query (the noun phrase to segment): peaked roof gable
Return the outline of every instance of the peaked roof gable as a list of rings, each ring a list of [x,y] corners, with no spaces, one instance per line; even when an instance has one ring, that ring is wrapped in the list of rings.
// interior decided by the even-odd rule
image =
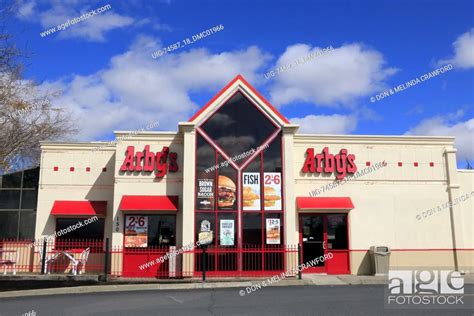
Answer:
[[[277,122],[282,125],[289,124],[291,123],[274,107],[252,86],[245,80],[243,76],[239,74],[220,91],[204,106],[200,109],[190,118],[188,122],[198,123],[203,121],[207,118],[228,99],[237,91],[240,91],[250,98],[259,108],[265,112]]]

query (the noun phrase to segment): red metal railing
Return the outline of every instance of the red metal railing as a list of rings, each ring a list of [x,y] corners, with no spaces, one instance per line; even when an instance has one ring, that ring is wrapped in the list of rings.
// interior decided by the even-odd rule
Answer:
[[[72,273],[76,270],[77,274],[104,274],[106,259],[108,273],[113,276],[122,277],[177,278],[192,277],[202,277],[204,265],[207,277],[253,277],[268,276],[290,270],[298,265],[298,246],[278,245],[246,245],[241,248],[234,246],[208,246],[204,252],[202,248],[187,249],[171,246],[156,246],[144,248],[125,248],[121,246],[111,246],[106,254],[105,240],[55,240],[49,239],[36,241],[26,240],[21,241],[11,240],[0,240],[0,260],[5,253],[14,251],[18,253],[18,260],[16,268],[18,273],[41,273],[43,263],[45,273]],[[46,255],[43,257],[43,249],[46,249]]]

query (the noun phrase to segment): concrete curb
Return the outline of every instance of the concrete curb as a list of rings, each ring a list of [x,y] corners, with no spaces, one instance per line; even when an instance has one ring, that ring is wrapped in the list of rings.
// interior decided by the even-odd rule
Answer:
[[[79,294],[94,293],[108,293],[113,292],[136,291],[167,290],[209,289],[218,288],[237,288],[244,289],[254,284],[260,283],[262,281],[246,281],[244,282],[217,282],[174,284],[136,284],[114,285],[79,286],[75,287],[67,287],[29,290],[15,291],[0,292],[0,298],[25,297],[55,295]],[[283,280],[279,282],[268,286],[295,286],[314,285],[314,283],[308,280]]]
[[[227,283],[221,282],[216,283],[197,283],[175,284],[138,284],[116,285],[108,285],[86,286],[70,287],[43,289],[16,291],[0,292],[0,298],[23,297],[35,296],[56,295],[78,294],[95,293],[123,292],[126,291],[139,291],[162,290],[174,290],[197,289],[228,288],[244,288],[252,285],[252,282],[231,282]]]
[[[67,287],[27,290],[0,292],[0,298],[27,297],[54,295],[78,294],[97,293],[102,293],[136,291],[169,290],[206,289],[221,288],[237,288],[244,289],[252,285],[261,283],[264,279],[260,280],[246,281],[228,281],[197,283],[173,283],[159,284],[155,283],[151,284],[117,284]],[[383,285],[388,283],[387,277],[359,276],[342,275],[334,276],[327,276],[309,275],[304,276],[302,280],[294,279],[289,279],[274,283],[268,286],[334,286],[367,285]],[[471,275],[465,279],[465,284],[474,284],[474,277]]]

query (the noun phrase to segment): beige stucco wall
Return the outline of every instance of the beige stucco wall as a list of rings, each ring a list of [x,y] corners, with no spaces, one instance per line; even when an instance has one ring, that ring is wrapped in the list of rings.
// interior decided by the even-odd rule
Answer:
[[[448,190],[450,184],[447,175],[448,168],[457,172],[454,159],[446,159],[445,150],[453,150],[453,138],[445,137],[405,137],[357,136],[324,136],[296,135],[293,151],[294,162],[295,196],[310,196],[310,192],[334,181],[334,175],[302,174],[301,169],[306,156],[305,152],[307,148],[314,148],[316,154],[328,145],[330,153],[337,154],[342,147],[356,155],[356,164],[359,170],[366,168],[366,162],[370,161],[373,167],[376,162],[386,161],[388,166],[322,193],[318,196],[343,197],[350,197],[356,207],[349,212],[349,226],[351,257],[351,274],[367,274],[370,270],[367,251],[370,246],[379,245],[388,246],[393,249],[391,266],[422,266],[458,268],[464,270],[472,269],[472,251],[463,250],[456,262],[453,248],[466,248],[473,249],[472,226],[472,204],[473,198],[462,204],[459,212],[453,221],[449,207],[428,217],[424,212],[450,201]],[[463,188],[472,185],[473,173],[468,174],[461,171],[457,175]],[[428,249],[443,249],[438,252],[426,251]],[[289,212],[286,216],[298,216]],[[414,162],[419,162],[418,168],[414,166]],[[429,166],[429,162],[434,162],[434,167]],[[402,167],[398,166],[398,162],[403,162]],[[296,226],[293,231],[299,231]]]
[[[184,162],[183,147],[183,136],[177,133],[165,132],[144,132],[127,138],[116,145],[115,178],[115,182],[113,196],[113,208],[111,214],[113,221],[114,230],[112,234],[112,244],[115,246],[122,245],[123,241],[124,218],[123,212],[118,209],[123,195],[174,195],[179,196],[179,211],[177,213],[169,212],[177,215],[177,245],[181,245],[183,232],[182,223],[182,217],[183,213],[182,209],[183,167]],[[150,151],[155,153],[161,151],[164,146],[169,147],[169,152],[176,152],[178,155],[177,163],[179,168],[178,172],[169,172],[162,178],[156,178],[154,172],[132,172],[121,172],[120,168],[125,158],[125,154],[128,146],[135,146],[135,151],[143,151],[146,145],[150,145]],[[116,137],[126,136],[127,132],[116,132]],[[116,232],[116,224],[117,220],[119,224],[119,232]]]
[[[107,201],[107,214],[112,214],[113,204],[115,149],[110,146],[104,147],[99,151],[94,150],[99,146],[93,143],[42,143],[41,163],[37,211],[35,235],[36,239],[53,234],[55,230],[55,218],[49,215],[55,200],[61,200],[82,201],[86,200],[97,201]],[[107,216],[105,223],[105,235],[110,237],[112,225],[111,217]],[[86,167],[90,167],[90,172],[86,172]],[[70,172],[70,167],[74,167],[74,171]],[[58,171],[54,171],[54,167],[58,167]],[[105,166],[106,171],[102,172]]]

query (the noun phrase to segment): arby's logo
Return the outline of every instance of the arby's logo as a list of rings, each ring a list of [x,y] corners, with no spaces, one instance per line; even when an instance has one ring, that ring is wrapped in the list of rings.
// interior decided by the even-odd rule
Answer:
[[[351,154],[347,154],[347,150],[342,148],[338,154],[334,155],[329,153],[328,147],[325,147],[322,152],[315,155],[313,147],[306,150],[306,159],[303,166],[302,171],[304,173],[335,173],[336,179],[341,180],[346,177],[347,174],[353,174],[357,171],[357,167],[355,164],[355,155]]]
[[[120,169],[122,171],[151,172],[155,171],[155,177],[160,178],[165,176],[167,171],[174,172],[178,172],[177,157],[177,153],[173,152],[169,152],[169,147],[163,147],[162,151],[154,153],[149,150],[150,146],[146,145],[143,151],[139,151],[135,152],[135,146],[127,146],[126,157]]]

